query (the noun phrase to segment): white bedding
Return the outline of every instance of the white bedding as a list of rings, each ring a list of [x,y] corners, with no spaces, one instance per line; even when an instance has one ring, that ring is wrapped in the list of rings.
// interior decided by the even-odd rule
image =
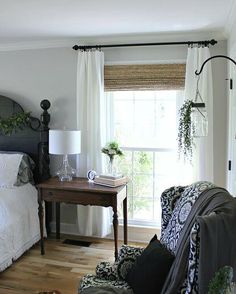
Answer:
[[[29,183],[20,187],[8,188],[0,188],[0,271],[3,271],[7,267],[11,265],[14,260],[15,260],[40,239],[40,235],[38,215],[37,189]]]

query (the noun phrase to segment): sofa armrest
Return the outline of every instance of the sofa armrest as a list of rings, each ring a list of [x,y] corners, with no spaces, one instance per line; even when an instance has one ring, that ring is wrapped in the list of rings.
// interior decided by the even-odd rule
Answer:
[[[96,276],[101,279],[112,280],[110,281],[115,280],[117,279],[116,268],[115,264],[110,264],[112,263],[108,262],[103,261],[105,262],[100,262],[96,267]]]
[[[136,259],[139,255],[143,252],[144,248],[131,246],[127,245],[122,245],[119,251],[118,256],[117,263],[118,263],[123,259],[129,257]]]
[[[101,279],[110,280],[110,281],[118,279],[123,279],[123,278],[125,274],[125,270],[126,266],[125,263],[127,259],[131,259],[135,261],[136,258],[143,252],[144,248],[130,246],[126,245],[122,245],[120,251],[119,249],[118,257],[117,261],[112,264],[113,263],[107,262],[101,262],[97,265],[96,270],[96,276]]]

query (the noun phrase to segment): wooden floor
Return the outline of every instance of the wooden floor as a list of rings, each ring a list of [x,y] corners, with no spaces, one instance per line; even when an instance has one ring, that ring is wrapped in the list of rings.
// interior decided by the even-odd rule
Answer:
[[[0,294],[36,294],[42,291],[46,291],[59,290],[63,294],[74,294],[78,292],[78,287],[80,279],[82,276],[88,273],[93,273],[98,262],[106,260],[107,261],[114,261],[114,242],[111,240],[84,238],[79,238],[82,240],[92,241],[91,247],[85,247],[62,244],[63,239],[57,240],[52,237],[45,241],[45,246],[46,254],[43,256],[40,255],[39,245],[36,245],[28,251],[10,267],[0,274]],[[130,243],[130,245],[145,246],[145,244],[137,243]]]

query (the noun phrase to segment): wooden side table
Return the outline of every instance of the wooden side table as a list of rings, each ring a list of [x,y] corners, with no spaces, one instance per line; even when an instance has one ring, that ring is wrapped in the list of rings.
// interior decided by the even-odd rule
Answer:
[[[124,244],[127,244],[127,185],[123,185],[118,187],[113,188],[99,185],[90,182],[85,178],[75,178],[69,182],[60,182],[57,177],[53,177],[37,185],[38,191],[39,213],[40,230],[41,238],[40,242],[41,250],[41,255],[45,254],[43,235],[43,217],[44,213],[43,208],[43,201],[54,202],[56,203],[56,234],[57,238],[60,238],[60,203],[64,202],[64,203],[99,206],[107,207],[111,206],[113,210],[113,224],[114,232],[115,254],[115,259],[117,259],[118,253],[118,221],[117,206],[123,201],[124,234]],[[126,193],[119,193],[125,188],[126,188]]]

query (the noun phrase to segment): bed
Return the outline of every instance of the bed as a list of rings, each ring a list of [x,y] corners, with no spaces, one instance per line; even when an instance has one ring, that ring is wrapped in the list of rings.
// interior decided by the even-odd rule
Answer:
[[[49,100],[44,100],[40,103],[43,110],[40,120],[29,115],[27,119],[27,123],[11,133],[6,133],[5,129],[1,127],[3,120],[9,122],[8,118],[11,118],[17,114],[24,113],[23,108],[16,102],[12,99],[4,96],[0,96],[0,272],[8,267],[27,250],[40,240],[40,236],[38,214],[38,207],[37,192],[35,184],[50,177],[48,147],[48,125],[50,121],[50,116],[47,110],[50,106]],[[47,225],[50,220],[50,213],[48,213],[48,218],[46,221]],[[51,212],[51,207],[47,207],[46,211]]]

